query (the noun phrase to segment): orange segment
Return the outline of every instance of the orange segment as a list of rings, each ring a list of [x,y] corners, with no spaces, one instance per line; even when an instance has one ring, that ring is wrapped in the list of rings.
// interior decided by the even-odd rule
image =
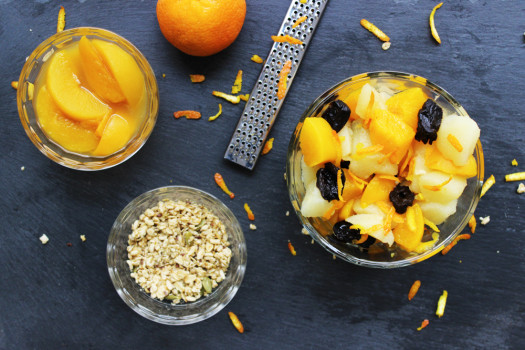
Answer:
[[[418,113],[427,99],[430,97],[420,88],[416,87],[414,88],[410,88],[394,95],[387,100],[386,104],[389,111],[397,115],[407,124],[416,131],[418,122]]]
[[[369,183],[365,189],[361,198],[361,205],[364,209],[369,205],[375,203],[379,201],[389,202],[389,195],[396,185],[396,183],[394,180],[382,178],[375,176]]]
[[[360,93],[361,93],[361,89],[360,88],[358,89],[353,91],[344,98],[343,102],[345,102],[350,109],[351,113],[350,118],[351,120],[355,120],[359,118],[359,117],[355,112]]]
[[[108,120],[101,137],[99,144],[93,152],[94,156],[106,156],[116,152],[124,147],[130,139],[134,131],[126,119],[119,115],[113,114]]]
[[[429,169],[441,171],[442,172],[448,174],[460,176],[468,178],[475,176],[477,173],[477,164],[475,159],[472,154],[469,157],[466,165],[462,166],[455,166],[453,162],[443,157],[440,151],[433,145],[428,147],[425,153],[425,164]]]
[[[414,204],[413,208],[415,219],[415,227],[412,231],[409,226],[408,219],[406,222],[398,224],[393,230],[394,240],[400,247],[408,252],[414,251],[419,245],[423,236],[424,230],[424,218],[421,209],[418,204]]]
[[[372,114],[372,119],[370,125],[370,137],[373,144],[379,144],[384,146],[382,151],[384,154],[393,153],[390,157],[390,162],[397,164],[402,160],[409,148],[411,143],[414,139],[415,131],[407,124],[396,115],[384,109],[373,109]]]

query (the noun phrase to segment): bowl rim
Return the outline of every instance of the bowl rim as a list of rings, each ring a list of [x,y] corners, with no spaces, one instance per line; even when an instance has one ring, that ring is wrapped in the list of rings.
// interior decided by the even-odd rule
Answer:
[[[287,152],[286,171],[287,184],[290,200],[295,212],[303,227],[307,230],[314,240],[326,250],[344,260],[357,265],[374,268],[388,269],[409,266],[427,259],[437,254],[454,240],[467,225],[475,210],[480,199],[481,187],[484,177],[484,154],[480,139],[476,144],[475,151],[477,158],[477,180],[474,195],[464,216],[457,227],[441,242],[423,253],[400,260],[392,261],[375,261],[359,258],[343,252],[334,246],[328,243],[306,218],[302,216],[298,205],[295,187],[291,184],[293,164],[293,160],[291,156],[294,151],[294,142],[297,138],[304,119],[312,114],[321,105],[335,93],[350,84],[377,78],[385,78],[406,80],[426,86],[447,100],[456,110],[461,115],[469,116],[465,109],[444,89],[438,85],[419,75],[398,71],[373,71],[358,74],[344,79],[326,90],[310,104],[300,118],[291,136]]]
[[[106,260],[108,272],[113,285],[117,293],[125,303],[135,312],[145,318],[158,323],[169,325],[186,325],[196,323],[208,319],[219,312],[233,299],[240,287],[244,278],[247,264],[247,246],[243,230],[235,215],[221,200],[207,192],[193,187],[178,185],[160,187],[146,191],[133,199],[120,211],[111,228],[106,247]],[[190,306],[194,308],[203,307],[207,304],[205,311],[180,316],[166,315],[161,315],[137,301],[133,298],[134,293],[148,294],[133,280],[133,292],[124,287],[116,265],[112,266],[111,261],[117,240],[117,232],[121,221],[128,211],[147,198],[154,198],[159,193],[181,193],[195,194],[212,202],[229,217],[234,228],[238,233],[239,257],[239,265],[235,271],[231,271],[231,263],[227,272],[232,274],[231,285],[225,285],[222,280],[212,293],[191,303],[173,304],[162,302],[150,297],[151,300],[157,303],[162,303],[163,307],[179,311],[186,309]],[[227,233],[231,244],[233,235],[229,232]],[[219,290],[222,294],[222,298],[217,294],[213,294]],[[217,215],[215,211],[211,211]]]

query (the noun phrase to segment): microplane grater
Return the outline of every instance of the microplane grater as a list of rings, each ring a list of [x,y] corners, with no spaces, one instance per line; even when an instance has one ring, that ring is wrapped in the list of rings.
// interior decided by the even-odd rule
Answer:
[[[303,3],[299,0],[293,0],[277,35],[288,35],[301,40],[304,44],[274,43],[266,60],[256,83],[246,104],[226,151],[224,158],[251,170],[253,169],[284,100],[277,98],[277,88],[279,74],[285,62],[291,59],[292,65],[287,82],[287,94],[298,68],[323,12],[328,0],[308,0]],[[292,29],[294,22],[303,16],[307,17],[305,21]]]

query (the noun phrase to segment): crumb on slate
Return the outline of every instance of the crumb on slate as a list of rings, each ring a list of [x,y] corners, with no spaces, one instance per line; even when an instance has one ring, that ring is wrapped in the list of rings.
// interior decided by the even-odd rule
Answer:
[[[44,235],[40,236],[40,238],[39,238],[42,244],[44,244],[44,245],[48,243],[49,239],[47,235],[46,234],[42,234]]]
[[[479,217],[481,225],[487,225],[490,221],[490,216],[485,216],[487,217]]]
[[[85,243],[86,239],[85,235],[80,235],[80,238],[83,243],[84,241]]]
[[[252,224],[249,225],[250,230],[256,230],[257,229],[256,225]]]

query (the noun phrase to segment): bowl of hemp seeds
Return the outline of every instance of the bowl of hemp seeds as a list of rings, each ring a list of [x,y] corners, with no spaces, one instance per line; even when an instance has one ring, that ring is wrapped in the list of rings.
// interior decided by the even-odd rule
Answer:
[[[181,186],[168,186],[149,191],[132,200],[121,212],[114,223],[109,236],[106,253],[109,275],[117,292],[127,305],[143,317],[159,323],[171,325],[182,325],[195,323],[206,319],[216,314],[228,304],[237,292],[245,273],[247,256],[245,239],[241,227],[232,212],[217,198],[203,191],[194,188]]]

